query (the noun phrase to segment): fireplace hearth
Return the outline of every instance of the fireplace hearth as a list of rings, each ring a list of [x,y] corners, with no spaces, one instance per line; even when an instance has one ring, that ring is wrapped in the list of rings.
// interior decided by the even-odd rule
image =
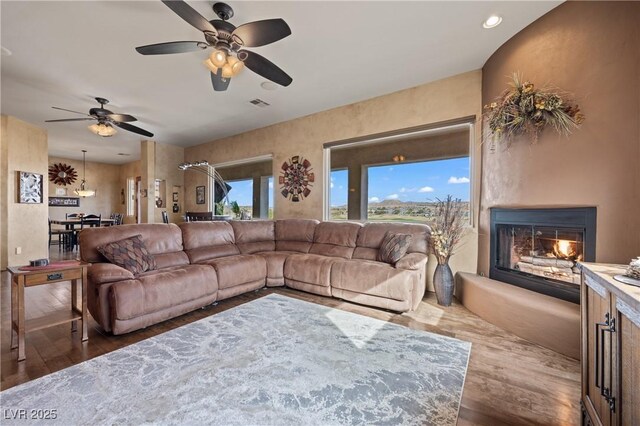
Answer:
[[[577,266],[578,261],[595,261],[596,208],[592,207],[584,208],[513,209],[491,208],[491,259],[490,278],[495,279],[575,303],[579,303],[580,272]]]

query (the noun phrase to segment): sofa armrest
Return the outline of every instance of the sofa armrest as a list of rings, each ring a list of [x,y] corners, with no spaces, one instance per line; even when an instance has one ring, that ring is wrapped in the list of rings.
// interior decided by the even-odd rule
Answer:
[[[395,264],[395,268],[399,269],[414,270],[418,270],[425,267],[427,260],[427,255],[420,253],[411,253],[404,256]]]
[[[98,286],[105,283],[115,282],[124,280],[135,279],[133,273],[117,265],[109,263],[94,263],[88,270],[88,276],[89,280],[93,285]]]

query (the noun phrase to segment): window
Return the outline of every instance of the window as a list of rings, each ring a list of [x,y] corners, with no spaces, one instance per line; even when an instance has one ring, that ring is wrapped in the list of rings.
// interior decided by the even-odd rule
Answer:
[[[274,217],[274,200],[273,196],[274,192],[274,183],[273,176],[268,176],[267,179],[268,201],[268,206],[267,204],[268,209],[267,218],[269,219],[273,219]]]
[[[331,220],[356,220],[417,222],[430,223],[437,200],[444,199],[449,195],[464,202],[470,219],[471,182],[470,149],[473,132],[473,124],[466,122],[439,128],[412,129],[403,135],[396,132],[384,135],[376,135],[356,141],[332,142],[325,148],[326,174],[325,193],[324,218]]]
[[[434,203],[437,199],[444,199],[449,195],[459,199],[467,204],[467,215],[470,196],[469,157],[409,163],[401,163],[390,165],[368,167],[368,178],[367,219],[374,220],[412,222],[429,222],[432,215]]]
[[[227,184],[231,187],[228,192],[228,199],[230,204],[237,203],[241,211],[242,211],[249,215],[252,215],[253,209],[253,179],[243,179],[245,180],[227,181]],[[231,214],[237,213],[232,211]]]
[[[331,220],[346,220],[348,216],[348,169],[331,170],[330,187],[331,215]]]

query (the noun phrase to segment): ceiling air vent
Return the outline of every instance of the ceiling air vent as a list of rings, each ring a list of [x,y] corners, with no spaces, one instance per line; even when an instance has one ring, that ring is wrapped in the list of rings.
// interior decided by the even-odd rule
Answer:
[[[254,105],[263,108],[269,106],[270,104],[258,98],[257,98],[250,101],[249,102]]]

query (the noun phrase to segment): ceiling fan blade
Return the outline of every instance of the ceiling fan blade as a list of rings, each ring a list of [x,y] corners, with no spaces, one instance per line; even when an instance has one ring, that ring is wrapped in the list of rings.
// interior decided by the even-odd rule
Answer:
[[[191,25],[203,32],[207,32],[212,33],[217,36],[218,33],[215,27],[199,13],[194,9],[183,1],[179,0],[162,0],[163,3],[183,19]]]
[[[203,50],[209,46],[205,43],[196,41],[177,41],[175,42],[171,42],[161,43],[136,47],[137,52],[143,55],[149,55],[168,54],[183,53]]]
[[[118,122],[131,122],[136,121],[138,120],[134,117],[130,115],[126,114],[107,114],[107,117],[112,120]]]
[[[51,107],[54,109],[70,112],[87,116],[91,117],[90,115],[82,112],[79,112],[71,110],[58,107]]]
[[[65,119],[45,120],[45,122],[63,122],[82,121],[91,121],[96,119],[92,117],[88,117],[86,118],[77,118]]]
[[[252,22],[244,24],[236,28],[232,34],[234,41],[243,46],[248,47],[257,47],[266,45],[275,42],[284,38],[291,34],[291,29],[283,19],[277,18]]]
[[[246,59],[243,61],[247,68],[265,78],[286,87],[292,83],[292,78],[276,65],[262,56],[253,52],[242,50],[237,53],[245,52],[242,54],[246,54]]]
[[[229,85],[231,79],[229,78],[222,78],[222,70],[220,67],[215,75],[213,72],[210,73],[211,75],[212,84],[214,89],[214,91],[226,91]]]
[[[125,130],[145,136],[150,137],[154,137],[153,133],[151,133],[145,130],[135,126],[122,122],[113,122],[113,124],[122,129]]]

